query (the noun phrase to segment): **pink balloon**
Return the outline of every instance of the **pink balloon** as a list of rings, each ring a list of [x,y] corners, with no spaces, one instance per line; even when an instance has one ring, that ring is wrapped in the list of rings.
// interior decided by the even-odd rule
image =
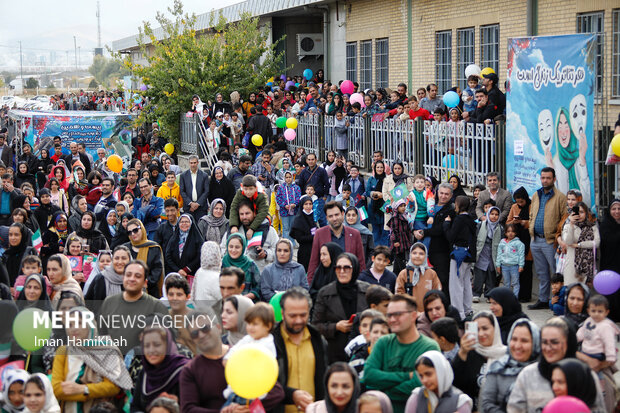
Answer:
[[[286,129],[284,132],[284,136],[287,141],[291,141],[295,139],[296,135],[296,134],[295,130],[291,129]]]
[[[351,103],[360,103],[361,107],[363,108],[365,107],[364,98],[360,93],[355,93],[351,95],[350,100]]]
[[[340,87],[341,91],[346,94],[351,94],[354,92],[355,88],[353,82],[349,80],[344,80],[346,81],[343,81]]]
[[[586,404],[581,400],[575,397],[571,396],[561,396],[555,398],[546,405],[542,413],[588,413],[591,411]]]

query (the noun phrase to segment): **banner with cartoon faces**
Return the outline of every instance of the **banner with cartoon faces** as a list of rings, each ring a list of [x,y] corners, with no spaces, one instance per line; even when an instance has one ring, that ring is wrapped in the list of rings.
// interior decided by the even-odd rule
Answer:
[[[556,187],[564,193],[571,189],[580,190],[584,202],[590,206],[595,204],[594,196],[593,117],[595,82],[595,35],[587,34],[518,38],[509,39],[508,62],[506,147],[507,152],[507,188],[512,192],[523,186],[531,196],[541,186],[539,176],[544,167],[553,167],[556,174]]]

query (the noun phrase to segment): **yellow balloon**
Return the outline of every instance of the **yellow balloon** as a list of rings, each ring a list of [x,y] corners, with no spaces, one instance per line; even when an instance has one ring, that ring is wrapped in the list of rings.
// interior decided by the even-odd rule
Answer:
[[[225,367],[225,377],[227,382],[236,394],[248,400],[257,398],[269,392],[275,384],[278,376],[278,365],[274,356],[257,345],[247,345],[232,354]]]
[[[492,73],[495,73],[494,69],[490,67],[487,67],[483,69],[482,70],[480,73],[480,77],[484,77],[484,75]]]
[[[274,78],[273,76],[269,78],[266,83],[273,82],[274,82]]]
[[[107,161],[107,165],[110,170],[116,173],[120,173],[122,170],[123,166],[123,162],[119,155],[114,154],[110,156],[109,156]]]
[[[286,124],[287,128],[294,129],[296,129],[298,125],[298,122],[296,118],[289,118],[288,120],[287,118]]]
[[[257,134],[254,134],[251,139],[252,143],[256,146],[261,146],[263,143],[263,139],[261,135]]]
[[[616,135],[615,135],[611,142],[611,145],[612,151],[615,155],[620,157],[620,134]]]
[[[174,145],[170,143],[167,143],[164,148],[165,152],[169,155],[172,155],[174,151]]]

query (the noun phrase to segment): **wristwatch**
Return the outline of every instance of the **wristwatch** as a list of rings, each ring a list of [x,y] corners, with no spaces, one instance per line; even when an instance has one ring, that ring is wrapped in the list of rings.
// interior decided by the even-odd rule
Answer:
[[[87,385],[86,384],[83,392],[83,394],[86,396],[90,395],[89,394],[89,389]]]

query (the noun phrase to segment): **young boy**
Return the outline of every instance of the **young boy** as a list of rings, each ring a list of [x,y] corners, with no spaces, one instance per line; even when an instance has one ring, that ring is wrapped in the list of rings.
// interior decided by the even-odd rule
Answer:
[[[515,225],[511,223],[506,226],[505,233],[505,237],[500,242],[498,246],[496,262],[496,270],[498,274],[503,274],[504,278],[504,283],[508,288],[512,288],[514,294],[518,297],[520,287],[519,280],[519,274],[524,270],[525,256],[525,245],[521,242],[517,236],[517,229]]]
[[[157,192],[156,196],[161,198],[165,200],[172,198],[176,199],[181,209],[183,206],[183,200],[180,194],[180,187],[176,180],[176,175],[174,171],[170,170],[166,174],[166,180],[160,187]],[[166,219],[163,215],[161,219]]]
[[[176,273],[169,273],[164,280],[164,295],[160,300],[166,300],[170,307],[169,314],[173,319],[173,328],[175,331],[176,342],[189,348],[195,355],[197,350],[194,342],[191,338],[189,331],[185,326],[184,319],[194,305],[189,304],[190,296],[190,285],[186,278]]]
[[[36,255],[28,255],[23,258],[21,265],[21,274],[16,279],[14,284],[11,289],[13,293],[14,298],[17,299],[17,298],[24,287],[25,281],[28,277],[33,274],[42,274],[42,263],[40,258]],[[47,277],[44,277],[46,285],[46,289],[49,296],[52,292],[52,286],[48,281]]]
[[[588,356],[603,362],[604,367],[613,366],[616,361],[616,350],[615,345],[617,336],[620,335],[620,329],[610,320],[607,317],[609,313],[609,303],[606,297],[597,294],[592,296],[588,301],[588,312],[589,316],[577,332],[577,338],[578,342],[582,342],[582,352]]]
[[[230,219],[230,234],[234,233],[238,231],[240,226],[238,207],[239,202],[245,197],[252,203],[254,212],[256,210],[256,215],[249,228],[246,229],[246,239],[249,241],[254,233],[263,225],[269,226],[268,214],[269,206],[269,201],[265,193],[259,192],[257,186],[257,180],[255,176],[251,175],[245,175],[242,180],[241,187],[237,192],[231,204]]]
[[[464,94],[467,93],[467,95],[464,100],[463,110],[467,112],[473,111],[477,108],[478,102],[474,99],[475,92],[481,88],[481,85],[479,85],[479,77],[476,75],[470,75],[467,80],[468,87],[465,89]]]
[[[437,107],[433,112],[433,120],[439,122],[443,121],[445,117],[445,112],[443,108],[441,107]]]
[[[311,183],[306,185],[305,195],[311,198],[313,202],[313,214],[315,222],[320,223],[321,217],[324,217],[324,211],[320,207],[319,203],[318,198],[315,194],[315,188]]]
[[[459,344],[459,330],[457,322],[453,318],[447,317],[443,317],[434,321],[431,325],[431,337],[438,343],[441,350],[446,359],[450,362],[457,356],[460,347]]]
[[[553,312],[555,316],[560,316],[564,315],[565,301],[565,296],[566,288],[564,285],[564,278],[562,274],[558,273],[551,277],[550,281],[551,287],[551,294],[552,296],[549,302],[549,307]]]
[[[421,174],[414,175],[414,188],[407,197],[407,202],[406,215],[411,227],[415,230],[424,230],[430,228],[434,220],[435,211],[434,210],[435,204],[434,193],[430,190],[426,189],[426,180],[425,176]],[[426,236],[422,241],[428,250],[430,243],[430,237]]]
[[[393,214],[387,224],[391,231],[390,235],[391,249],[394,255],[394,265],[393,270],[396,275],[405,268],[408,258],[409,250],[414,243],[413,234],[409,229],[408,221],[405,215],[406,205],[405,199],[401,199],[393,203]]]
[[[386,246],[378,246],[374,248],[371,257],[372,263],[371,267],[365,270],[359,275],[358,280],[367,282],[370,284],[379,285],[386,288],[393,293],[395,288],[397,275],[386,268],[390,264],[391,250]]]
[[[351,186],[348,184],[343,184],[341,194],[337,195],[334,201],[341,202],[345,210],[350,206],[354,206],[354,202],[351,198]]]
[[[380,312],[384,315],[388,314],[387,313],[387,306],[392,296],[392,294],[389,290],[382,286],[373,284],[369,286],[366,292],[365,298],[368,305],[370,309],[374,309]]]
[[[370,325],[373,319],[377,317],[383,318],[385,316],[378,311],[373,309],[367,309],[362,311],[359,317],[359,322],[357,330],[359,331],[359,335],[356,336],[352,339],[349,342],[345,347],[345,352],[347,356],[351,356],[359,346],[367,344],[369,341],[369,337]],[[349,337],[351,336],[356,329],[354,326]]]
[[[360,379],[363,379],[364,368],[365,362],[369,356],[373,346],[375,345],[379,338],[390,333],[388,324],[384,316],[379,316],[374,318],[373,318],[369,325],[367,342],[353,349],[350,359],[349,365],[357,372]]]

